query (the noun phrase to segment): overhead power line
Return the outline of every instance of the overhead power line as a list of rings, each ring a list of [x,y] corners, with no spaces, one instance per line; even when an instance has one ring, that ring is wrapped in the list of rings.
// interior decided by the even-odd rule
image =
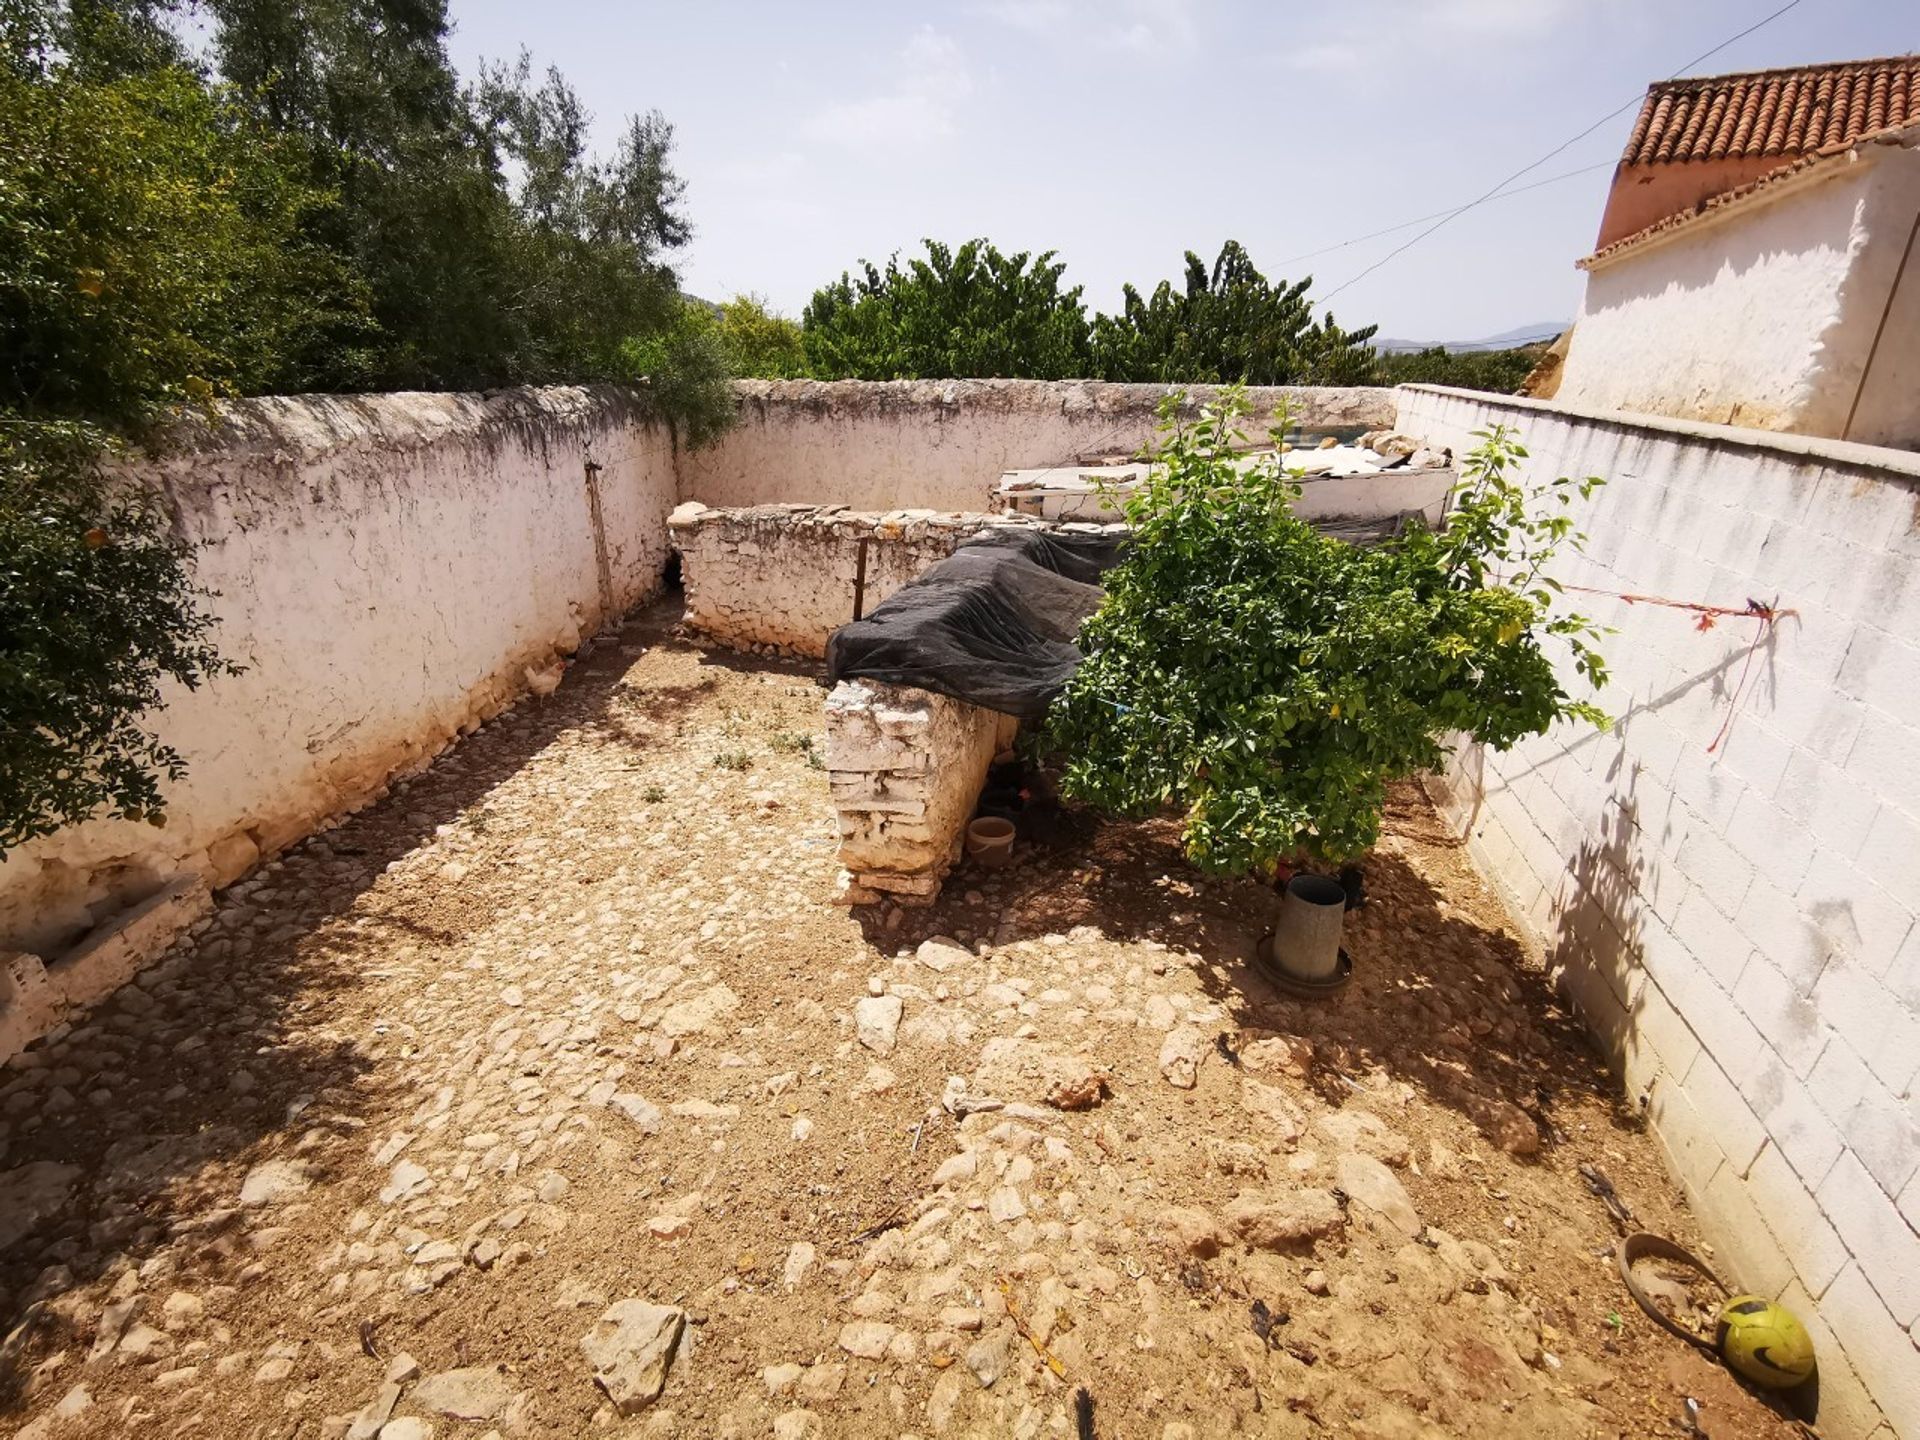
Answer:
[[[1475,200],[1443,214],[1432,224],[1320,298],[1322,305],[1420,243],[1456,218],[1497,197],[1516,180],[1536,169],[1642,101],[1644,93],[1638,94],[1532,162],[1504,178]],[[1796,8],[1804,0],[1788,0],[1788,2],[1734,35],[1680,65],[1665,78],[1671,80]]]
[[[1407,229],[1434,219],[1455,215],[1469,207],[1464,205],[1448,210],[1438,211],[1281,260],[1278,265],[1282,270],[1296,263]],[[1601,169],[1612,168],[1617,162],[1608,160],[1561,173],[1511,190],[1503,190],[1491,199],[1503,200]]]

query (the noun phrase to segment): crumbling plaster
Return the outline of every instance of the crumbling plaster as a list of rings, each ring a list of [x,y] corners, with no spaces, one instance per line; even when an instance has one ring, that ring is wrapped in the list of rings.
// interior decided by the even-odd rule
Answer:
[[[271,398],[230,405],[213,423],[189,422],[133,473],[159,487],[219,619],[214,643],[245,671],[189,691],[171,684],[150,724],[186,758],[186,779],[169,786],[166,825],[97,819],[15,850],[0,865],[0,945],[53,957],[82,933],[185,873],[221,885],[337,814],[360,806],[520,693],[557,684],[560,661],[601,625],[658,589],[667,554],[664,520],[674,498],[670,442],[664,428],[649,427],[635,397],[616,390],[555,388],[489,394]]]

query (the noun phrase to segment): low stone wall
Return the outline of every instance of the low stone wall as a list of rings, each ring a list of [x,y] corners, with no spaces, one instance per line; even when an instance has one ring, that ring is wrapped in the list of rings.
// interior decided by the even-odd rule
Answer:
[[[847,904],[866,904],[889,898],[906,905],[930,905],[963,848],[964,832],[995,754],[1012,740],[1019,724],[1014,718],[920,689],[856,680],[838,684],[826,700],[826,761],[841,839],[839,854],[846,871],[840,901]]]
[[[1172,386],[1080,381],[943,380],[882,382],[737,381],[738,424],[718,445],[679,457],[682,498],[730,508],[800,500],[874,511],[917,509],[965,513],[987,511],[1002,473],[1010,469],[1068,465],[1111,456],[1130,457],[1154,441],[1159,403]],[[1254,387],[1246,392],[1253,409],[1245,424],[1250,435],[1261,436],[1282,408],[1293,423],[1313,429],[1362,430],[1393,427],[1397,409],[1396,391],[1379,387]],[[1190,410],[1217,393],[1218,386],[1186,386]]]
[[[1598,700],[1617,720],[1608,733],[1569,725],[1503,753],[1467,750],[1434,787],[1471,846],[1640,1100],[1725,1269],[1741,1288],[1781,1298],[1810,1324],[1820,1353],[1822,1433],[1837,1438],[1920,1434],[1920,778],[1920,457],[1893,450],[1432,388],[1405,388],[1401,427],[1464,453],[1475,429],[1512,424],[1529,449],[1528,478],[1599,474],[1609,483],[1569,513],[1591,537],[1585,558],[1555,569],[1583,610],[1615,630],[1601,641],[1613,678]],[[1622,592],[1742,607],[1753,596],[1791,612],[1754,651],[1754,623],[1727,619],[1703,633],[1688,612],[1624,601]]]
[[[1014,517],[920,511],[856,512],[840,506],[766,505],[733,510],[692,503],[678,507],[668,520],[671,542],[680,556],[687,629],[728,648],[760,648],[812,658],[823,657],[831,631],[853,620],[857,588],[864,614],[986,527],[1038,523]],[[867,554],[862,588],[859,550],[864,541]]]

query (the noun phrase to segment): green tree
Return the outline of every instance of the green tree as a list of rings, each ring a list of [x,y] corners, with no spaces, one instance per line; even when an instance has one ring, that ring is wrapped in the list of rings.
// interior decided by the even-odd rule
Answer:
[[[1563,719],[1605,723],[1598,710],[1563,690],[1548,650],[1565,650],[1577,673],[1597,687],[1606,676],[1589,621],[1554,608],[1556,584],[1544,573],[1559,546],[1581,543],[1567,516],[1571,498],[1600,482],[1559,480],[1530,491],[1509,473],[1525,452],[1505,430],[1488,431],[1466,464],[1444,532],[1416,528],[1397,542],[1366,551],[1322,536],[1291,512],[1299,490],[1274,457],[1237,456],[1245,398],[1232,392],[1182,426],[1175,397],[1163,412],[1161,461],[1125,505],[1133,532],[1125,561],[1105,577],[1105,601],[1080,634],[1087,657],[1048,717],[1047,740],[1064,758],[1063,793],[1124,815],[1181,809],[1188,855],[1204,868],[1238,872],[1300,855],[1341,863],[1375,844],[1389,783],[1439,765],[1457,733],[1502,749]]]
[[[224,94],[137,44],[117,48],[143,59],[123,75],[98,59],[115,50],[110,24],[98,18],[84,45],[51,44],[0,74],[0,851],[98,811],[155,818],[160,810],[159,777],[179,774],[180,757],[139,726],[138,716],[163,698],[163,681],[193,686],[225,668],[207,641],[211,623],[165,513],[141,487],[101,473],[102,454],[182,407],[309,373],[365,333],[364,297],[335,256],[306,237],[332,200],[305,181],[303,159]]]
[[[807,377],[810,373],[802,327],[795,320],[771,311],[762,297],[744,293],[721,304],[716,318],[717,331],[733,375],[774,379]]]
[[[713,441],[734,423],[735,405],[728,379],[735,372],[713,310],[700,300],[677,299],[671,320],[664,326],[627,340],[620,354],[621,377],[644,384],[670,425],[676,442],[697,449]]]
[[[223,74],[253,95],[266,122],[307,142],[316,181],[337,189],[341,202],[328,239],[366,277],[383,340],[370,375],[342,374],[335,386],[452,388],[617,378],[627,342],[675,322],[677,285],[666,256],[689,239],[682,182],[671,166],[672,129],[656,112],[630,119],[611,159],[596,160],[586,148],[590,116],[558,70],[535,78],[530,60],[484,66],[475,84],[462,89],[448,59],[446,0],[207,0],[216,21],[215,50]]]
[[[817,291],[803,313],[806,354],[811,371],[822,378],[1067,378],[1086,374],[1088,325],[1079,287],[1061,288],[1064,266],[1052,253],[1004,255],[982,238],[953,248],[927,239],[925,259],[890,259],[884,271],[864,262],[859,277],[847,275]]]
[[[1131,284],[1125,287],[1121,313],[1096,317],[1092,335],[1092,372],[1102,379],[1175,383],[1318,384],[1362,384],[1374,381],[1374,354],[1366,344],[1377,327],[1343,332],[1326,311],[1316,321],[1308,294],[1311,277],[1289,285],[1266,280],[1237,241],[1228,240],[1210,270],[1196,253],[1186,252],[1183,288],[1163,280],[1145,300]]]
[[[1429,383],[1508,394],[1516,393],[1546,351],[1544,344],[1518,348],[1476,352],[1452,352],[1437,346],[1415,352],[1380,355],[1377,362],[1381,384]]]

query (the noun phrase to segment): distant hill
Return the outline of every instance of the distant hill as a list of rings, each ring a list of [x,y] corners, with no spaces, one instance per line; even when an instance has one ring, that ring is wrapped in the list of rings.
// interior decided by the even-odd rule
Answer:
[[[1474,340],[1412,340],[1393,337],[1377,337],[1371,342],[1376,351],[1389,354],[1411,353],[1433,348],[1437,346],[1451,352],[1466,352],[1512,348],[1531,343],[1551,342],[1566,328],[1570,321],[1549,321],[1523,326]]]

